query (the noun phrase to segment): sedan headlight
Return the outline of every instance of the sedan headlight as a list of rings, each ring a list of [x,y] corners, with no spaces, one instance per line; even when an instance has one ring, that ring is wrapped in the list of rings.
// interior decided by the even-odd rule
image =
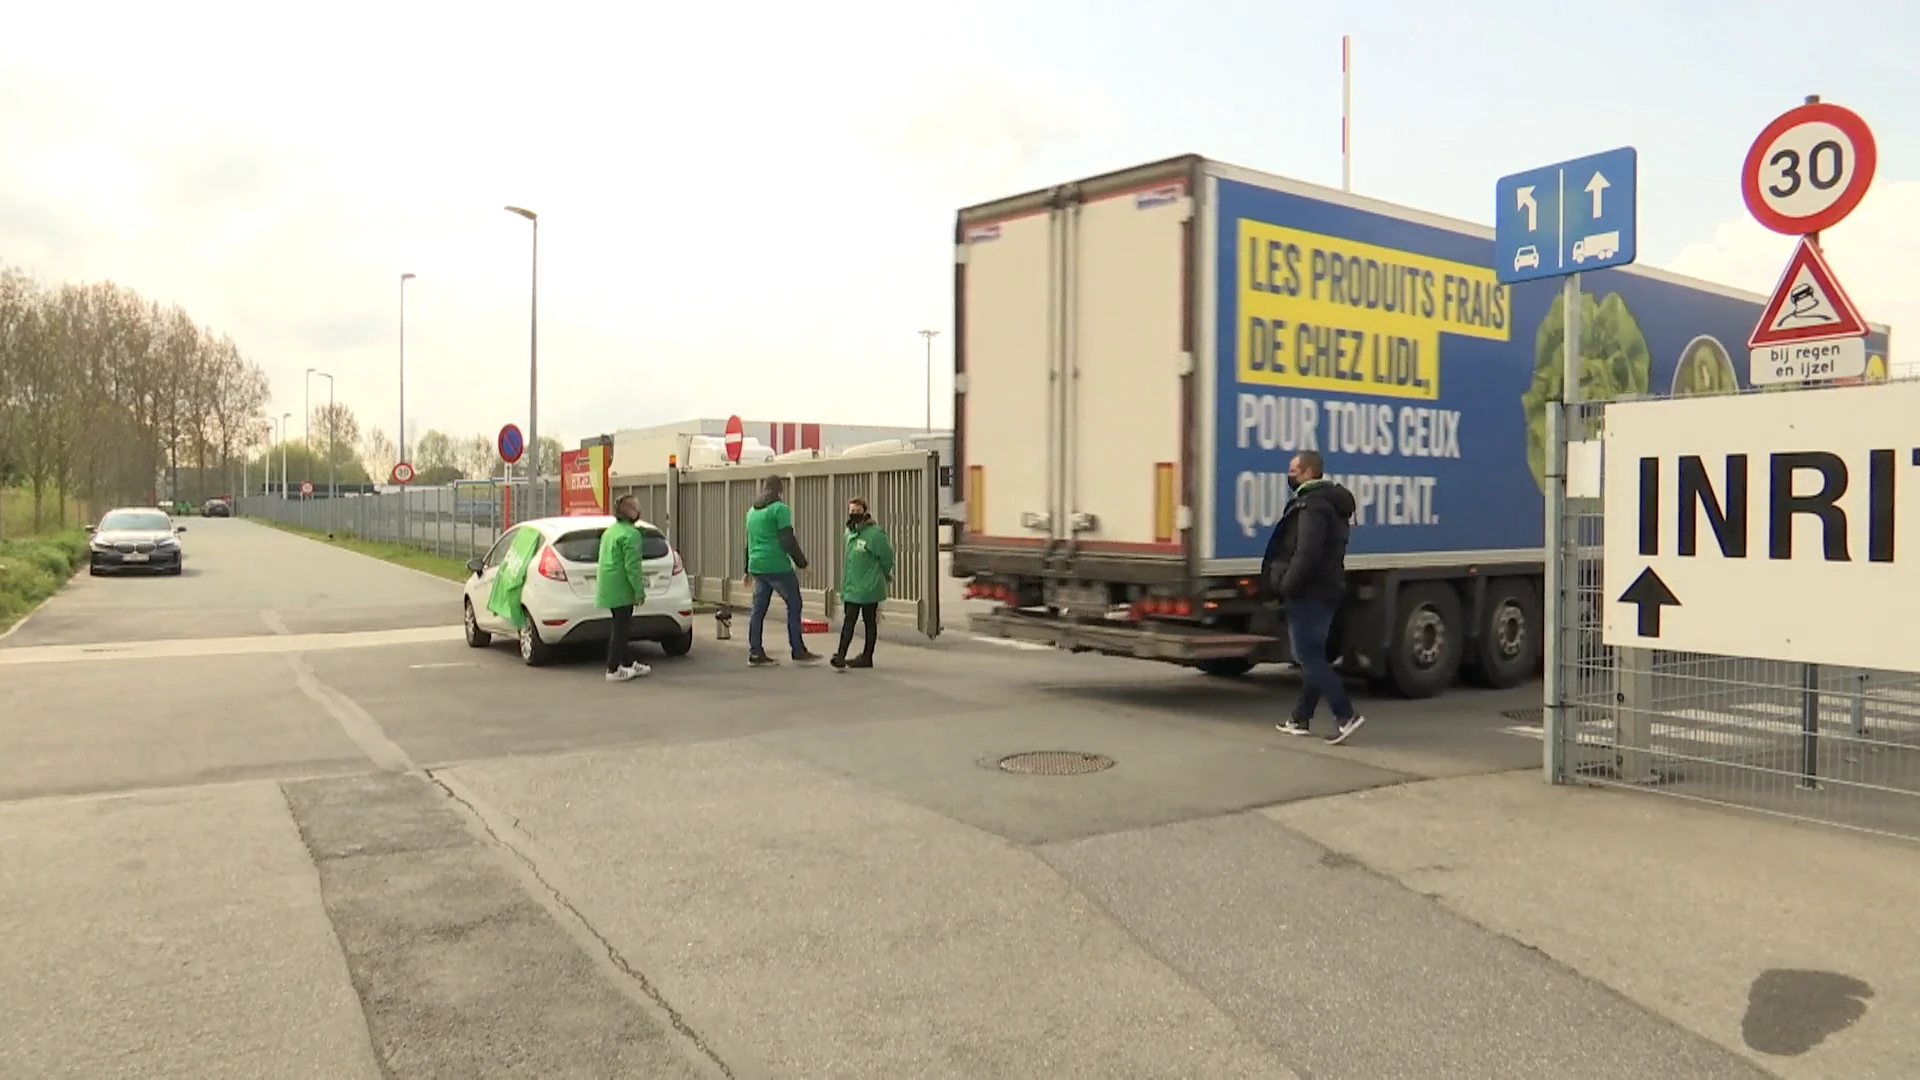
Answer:
[[[90,546],[93,551],[103,551],[111,549],[111,543],[101,539],[95,538],[90,541]]]
[[[177,547],[179,543],[178,538],[170,537],[158,540],[155,544],[156,548],[166,548]]]

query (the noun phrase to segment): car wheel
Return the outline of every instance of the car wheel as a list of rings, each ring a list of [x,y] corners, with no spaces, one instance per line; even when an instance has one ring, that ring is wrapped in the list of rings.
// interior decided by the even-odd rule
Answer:
[[[1252,660],[1241,657],[1227,657],[1202,660],[1193,665],[1201,672],[1212,677],[1233,678],[1243,676],[1250,672],[1256,664]]]
[[[539,637],[535,621],[529,612],[522,608],[522,624],[517,632],[520,655],[526,665],[532,667],[546,666],[552,658],[552,646]]]
[[[1523,684],[1534,676],[1542,641],[1539,608],[1532,587],[1523,579],[1507,579],[1493,582],[1485,593],[1483,615],[1475,645],[1472,674],[1476,684],[1501,690]]]
[[[1398,626],[1388,659],[1392,685],[1401,696],[1415,699],[1431,697],[1451,686],[1463,658],[1463,614],[1458,596],[1447,585],[1430,583],[1405,588],[1398,597]]]
[[[470,600],[463,600],[463,620],[466,643],[473,648],[486,648],[491,644],[492,635],[478,626],[476,614]]]
[[[688,655],[693,647],[695,635],[692,628],[688,628],[685,632],[677,636],[661,640],[661,645],[666,655],[672,657],[679,657]]]

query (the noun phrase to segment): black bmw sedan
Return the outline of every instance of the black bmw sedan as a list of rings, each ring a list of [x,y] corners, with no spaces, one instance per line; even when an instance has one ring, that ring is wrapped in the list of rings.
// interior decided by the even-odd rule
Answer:
[[[96,576],[109,571],[130,570],[156,571],[172,575],[181,574],[183,567],[182,549],[178,534],[186,531],[184,526],[176,528],[167,512],[150,508],[124,508],[107,512],[97,525],[87,528],[91,535],[89,572]]]

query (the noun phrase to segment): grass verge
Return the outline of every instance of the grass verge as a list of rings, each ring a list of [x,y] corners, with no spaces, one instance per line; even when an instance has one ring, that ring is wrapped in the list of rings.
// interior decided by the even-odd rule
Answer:
[[[4,632],[61,588],[87,559],[88,550],[85,532],[72,531],[19,539],[0,539],[0,632]]]
[[[324,532],[261,518],[247,518],[252,522],[345,550],[456,582],[464,582],[470,575],[463,560],[434,554],[420,549],[392,542],[363,540],[349,535],[338,535],[330,540]]]

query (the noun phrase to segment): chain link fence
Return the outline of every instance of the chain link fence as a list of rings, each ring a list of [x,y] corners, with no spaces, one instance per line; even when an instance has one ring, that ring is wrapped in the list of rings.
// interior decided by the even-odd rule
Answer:
[[[531,488],[524,482],[464,481],[437,487],[412,488],[390,493],[305,497],[253,496],[239,500],[239,515],[273,521],[314,532],[406,545],[440,556],[463,561],[484,555],[512,522],[559,514],[559,487],[554,480]]]
[[[1549,494],[1549,651],[1546,708],[1547,768],[1552,781],[1623,786],[1881,834],[1920,838],[1920,674],[1605,645],[1602,632],[1606,603],[1626,583],[1603,581],[1604,519],[1598,484],[1598,442],[1606,420],[1607,403],[1581,403],[1549,407],[1549,446],[1557,448]],[[1903,603],[1907,598],[1862,596],[1860,604]]]

